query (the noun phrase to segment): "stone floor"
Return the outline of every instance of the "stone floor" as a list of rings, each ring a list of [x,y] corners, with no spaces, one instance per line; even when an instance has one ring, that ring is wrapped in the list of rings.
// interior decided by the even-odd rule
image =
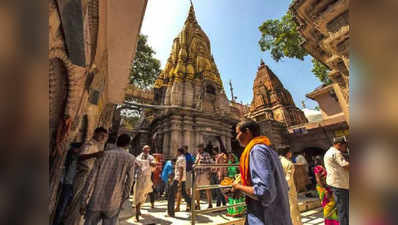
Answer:
[[[323,213],[322,208],[316,208],[318,209],[314,209],[301,213],[303,225],[320,225],[324,224]]]
[[[145,203],[142,207],[141,211],[142,215],[139,222],[136,222],[134,215],[135,215],[135,209],[131,207],[131,202],[126,202],[120,215],[119,220],[120,218],[119,225],[129,225],[133,224],[140,225],[149,225],[153,224],[160,225],[176,224],[181,225],[187,225],[191,224],[191,216],[189,212],[185,212],[185,203],[182,203],[181,208],[182,212],[177,212],[174,218],[166,216],[167,214],[167,201],[163,200],[156,202],[154,209],[151,209],[149,203]],[[245,218],[232,218],[225,215],[225,212],[217,212],[208,214],[196,216],[197,224],[203,225],[218,224],[231,224],[238,225],[245,224],[241,221]],[[304,225],[319,225],[323,224],[322,212],[322,208],[316,208],[302,213],[302,221]],[[202,210],[207,208],[207,203],[203,201],[201,205]]]

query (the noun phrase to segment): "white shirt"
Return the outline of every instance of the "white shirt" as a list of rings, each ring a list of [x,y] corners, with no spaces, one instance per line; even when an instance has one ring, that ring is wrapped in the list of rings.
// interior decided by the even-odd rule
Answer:
[[[345,166],[349,165],[349,163],[344,157],[340,151],[333,147],[331,147],[326,153],[324,157],[324,162],[327,173],[326,183],[331,186],[334,187],[344,189],[349,189],[349,170],[342,168]]]
[[[144,155],[146,154],[142,153],[136,157],[136,166],[137,164],[136,173],[136,177],[138,178],[143,175],[146,176],[151,176],[152,170],[152,168],[150,164],[154,162],[154,160],[155,160],[153,156],[149,154],[145,157]]]
[[[180,179],[181,175],[182,177],[181,181],[186,181],[186,160],[184,155],[179,155],[176,161],[175,172],[175,177],[174,179],[178,181]],[[182,169],[182,174],[181,173],[181,167]]]

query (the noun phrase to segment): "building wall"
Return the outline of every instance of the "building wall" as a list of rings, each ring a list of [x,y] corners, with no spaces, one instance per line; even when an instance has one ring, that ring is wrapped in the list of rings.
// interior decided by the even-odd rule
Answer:
[[[349,121],[349,76],[350,62],[349,58],[350,46],[349,2],[349,0],[317,1],[309,0],[296,0],[291,4],[290,9],[298,26],[299,31],[301,35],[305,40],[302,46],[315,58],[327,66],[331,70],[328,76],[334,83],[340,86],[341,91],[337,94],[347,121]]]
[[[232,136],[231,131],[232,127],[231,122],[225,121],[221,118],[215,118],[208,115],[200,114],[195,113],[195,114],[184,112],[184,110],[179,110],[161,118],[156,119],[152,125],[152,133],[157,133],[158,138],[163,139],[162,144],[161,149],[166,158],[172,158],[176,156],[177,150],[180,146],[187,145],[188,147],[188,151],[192,153],[196,153],[198,144],[206,144],[210,141],[213,146],[220,146],[219,140],[218,136],[222,140],[223,144],[227,151],[231,151],[231,140]]]
[[[286,146],[289,144],[288,139],[288,134],[287,129],[285,124],[277,121],[269,120],[265,120],[261,121],[258,121],[259,126],[260,124],[261,135],[265,135],[266,136],[270,139],[271,143],[275,149],[277,149],[281,147]]]
[[[122,102],[124,98],[124,87],[128,85],[127,80],[130,63],[134,56],[137,38],[145,10],[147,0],[139,0],[135,1],[121,0],[116,3],[105,0],[82,1],[74,0],[49,0],[49,65],[50,135],[50,175],[49,204],[50,224],[56,208],[59,181],[62,175],[62,169],[69,143],[74,140],[84,141],[89,139],[97,126],[111,127],[113,104]]]
[[[334,116],[334,115],[342,113],[341,107],[340,106],[337,100],[332,97],[331,97],[329,93],[325,93],[319,96],[315,99],[318,103],[322,114],[323,119],[327,119],[330,117]]]

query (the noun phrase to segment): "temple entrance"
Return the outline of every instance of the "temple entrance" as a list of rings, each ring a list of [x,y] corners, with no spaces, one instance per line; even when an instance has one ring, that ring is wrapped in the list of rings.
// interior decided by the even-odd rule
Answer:
[[[308,162],[313,161],[313,157],[314,158],[319,155],[320,156],[323,158],[323,157],[326,152],[327,151],[323,149],[318,147],[307,147],[309,148],[305,148],[302,152],[299,153],[305,153],[305,156]]]
[[[308,163],[308,173],[304,172],[304,168],[299,168],[303,166],[299,165],[296,165],[296,173],[294,174],[297,174],[295,180],[297,186],[297,190],[300,192],[304,191],[313,190],[315,189],[316,182],[315,177],[313,170],[315,166],[315,157],[320,156],[323,160],[323,157],[326,152],[327,151],[323,149],[318,147],[305,147],[301,152],[297,152],[294,154],[294,158],[295,157],[299,154],[303,155],[307,161]]]
[[[203,138],[205,147],[205,151],[206,151],[211,154],[214,154],[213,151],[219,152],[221,148],[221,144],[219,140],[218,141],[217,136],[204,136]]]

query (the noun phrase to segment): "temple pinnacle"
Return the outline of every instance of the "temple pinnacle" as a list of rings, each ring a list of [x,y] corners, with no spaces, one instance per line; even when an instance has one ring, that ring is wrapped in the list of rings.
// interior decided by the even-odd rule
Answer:
[[[185,23],[189,22],[188,21],[192,23],[197,23],[196,19],[195,12],[193,5],[192,0],[190,0],[190,5],[191,3],[190,7],[189,12],[187,19]]]
[[[265,65],[265,64],[262,58],[261,57],[260,64],[261,65]]]

